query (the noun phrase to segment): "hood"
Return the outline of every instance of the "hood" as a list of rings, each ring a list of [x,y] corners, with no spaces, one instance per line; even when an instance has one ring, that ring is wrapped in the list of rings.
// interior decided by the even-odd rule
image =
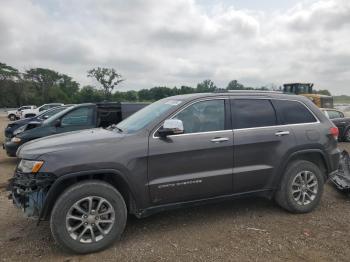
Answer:
[[[83,150],[84,147],[88,147],[95,146],[101,143],[111,143],[111,139],[113,141],[122,139],[125,135],[119,133],[115,131],[111,131],[100,128],[93,129],[83,130],[65,133],[55,135],[34,140],[26,143],[19,148],[16,155],[20,158],[31,159],[36,159],[41,155],[59,151],[70,150]]]
[[[15,121],[8,124],[8,126],[20,126],[28,123],[34,120],[36,118],[32,117],[34,118],[28,118],[20,120]]]

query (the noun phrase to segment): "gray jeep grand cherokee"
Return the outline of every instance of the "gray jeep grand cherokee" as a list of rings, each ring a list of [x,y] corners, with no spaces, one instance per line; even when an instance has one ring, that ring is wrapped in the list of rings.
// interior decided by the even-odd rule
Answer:
[[[127,213],[142,217],[167,209],[229,199],[239,196],[255,194],[275,199],[280,206],[293,213],[309,212],[318,206],[326,179],[338,168],[340,154],[337,145],[338,130],[312,102],[305,97],[267,92],[232,92],[227,93],[195,94],[176,96],[160,100],[144,108],[118,124],[107,129],[93,129],[56,135],[26,143],[16,152],[20,160],[9,186],[13,202],[29,216],[36,217],[40,220],[49,220],[53,237],[64,249],[78,253],[94,252],[105,248],[121,236],[126,224]]]

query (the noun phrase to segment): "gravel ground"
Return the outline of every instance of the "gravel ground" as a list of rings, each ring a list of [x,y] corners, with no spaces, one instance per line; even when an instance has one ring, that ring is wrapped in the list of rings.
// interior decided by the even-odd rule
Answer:
[[[336,191],[330,184],[326,185],[325,190],[320,207],[310,214],[294,215],[288,213],[281,209],[272,202],[264,199],[254,198],[231,201],[223,203],[160,213],[140,220],[130,216],[125,233],[121,241],[114,244],[111,248],[96,254],[77,256],[66,254],[56,247],[50,233],[49,224],[45,222],[36,227],[35,221],[22,217],[22,213],[14,207],[8,199],[4,187],[7,180],[12,174],[16,163],[16,159],[6,157],[3,150],[0,150],[0,257],[1,261],[29,261],[33,260],[54,261],[94,261],[98,260],[115,261],[264,261],[278,261],[282,260],[297,261],[350,261],[350,226],[349,222],[350,214],[350,198]],[[0,142],[3,141],[3,130],[7,122],[6,118],[0,115]],[[340,148],[347,148],[350,152],[350,144],[340,144]]]

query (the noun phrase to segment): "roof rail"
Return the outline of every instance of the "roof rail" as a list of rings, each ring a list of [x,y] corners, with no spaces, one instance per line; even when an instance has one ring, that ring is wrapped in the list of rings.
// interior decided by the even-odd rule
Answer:
[[[212,93],[270,93],[283,94],[283,92],[281,91],[262,90],[248,90],[244,89],[240,90],[231,90],[221,89],[217,89]]]

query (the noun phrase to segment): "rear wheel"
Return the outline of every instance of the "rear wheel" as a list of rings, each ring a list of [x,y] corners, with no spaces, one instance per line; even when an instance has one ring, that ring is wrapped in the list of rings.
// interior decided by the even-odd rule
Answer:
[[[279,189],[276,194],[276,202],[283,208],[293,213],[306,213],[311,211],[318,206],[323,192],[324,180],[322,173],[316,165],[307,161],[299,160],[290,164],[287,168]]]
[[[99,251],[107,247],[120,237],[125,227],[127,216],[127,211],[125,203],[120,193],[113,187],[105,182],[95,181],[86,181],[72,186],[65,191],[58,199],[52,211],[50,223],[52,234],[57,243],[64,249],[76,253],[87,253]]]

